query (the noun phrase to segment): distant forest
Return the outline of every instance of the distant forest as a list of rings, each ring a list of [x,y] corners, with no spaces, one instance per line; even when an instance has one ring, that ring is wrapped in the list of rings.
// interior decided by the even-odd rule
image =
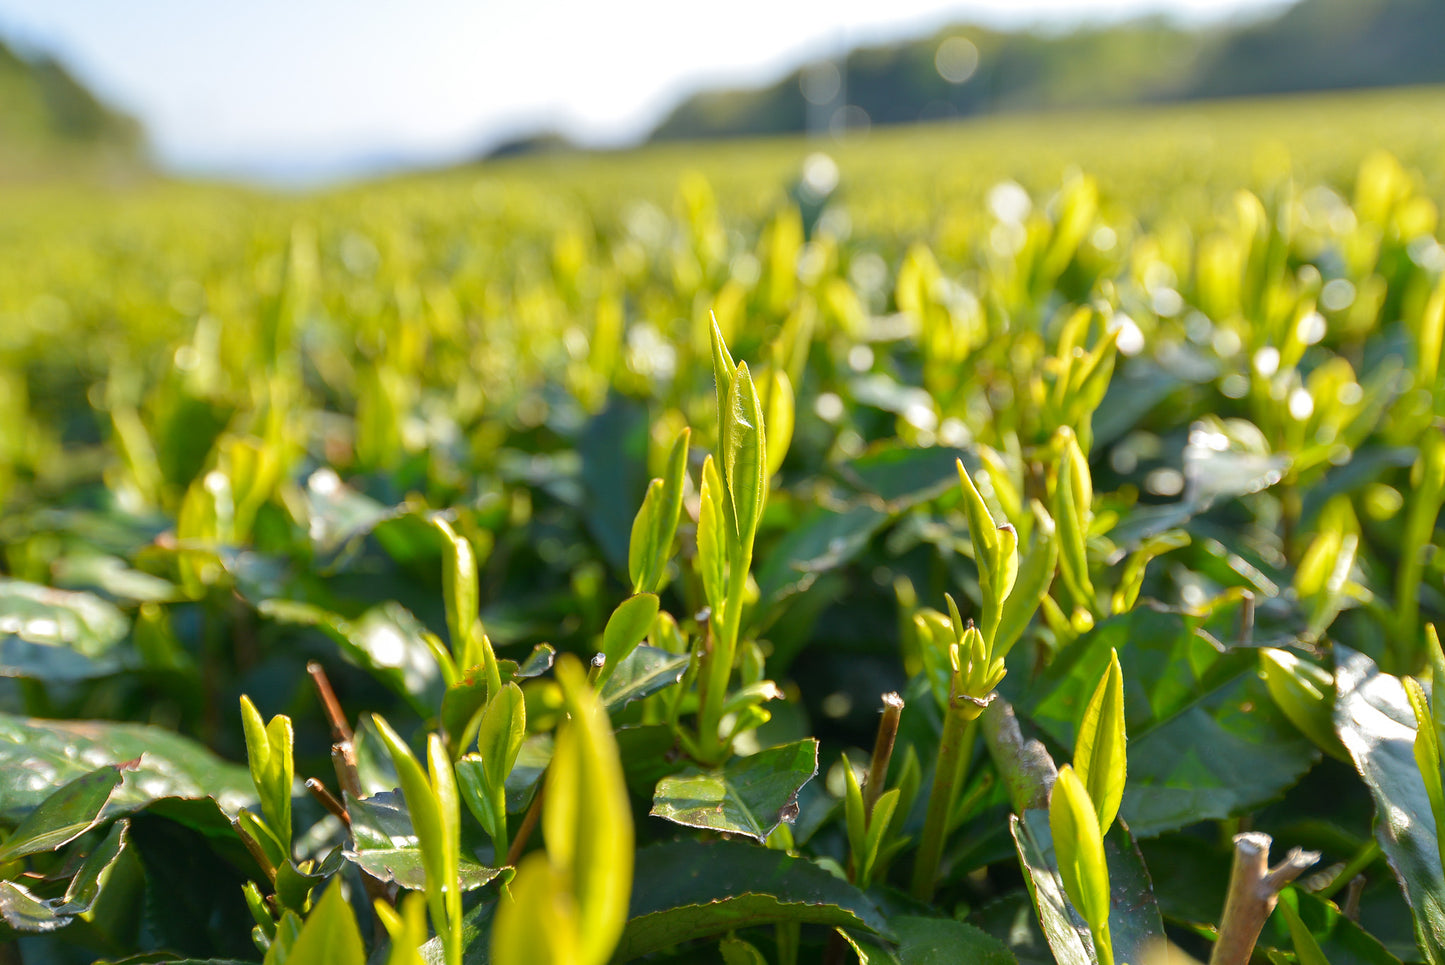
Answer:
[[[913,42],[857,49],[833,61],[807,65],[763,89],[710,91],[694,95],[675,108],[650,135],[656,141],[791,133],[844,126],[897,124],[1009,111],[1112,106],[1212,98],[1445,82],[1445,58],[1440,51],[1445,32],[1445,4],[1437,0],[1302,0],[1271,19],[1199,30],[1182,28],[1159,18],[1060,33],[1030,30],[1008,32],[958,25]]]

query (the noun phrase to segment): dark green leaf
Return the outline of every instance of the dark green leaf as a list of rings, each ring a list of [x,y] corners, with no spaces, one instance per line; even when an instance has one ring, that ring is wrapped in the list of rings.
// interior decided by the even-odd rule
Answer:
[[[140,759],[139,765],[127,772],[125,782],[112,793],[104,817],[133,812],[160,798],[213,798],[232,817],[242,807],[256,800],[247,768],[222,761],[196,743],[161,728],[112,722],[36,720],[0,713],[0,821],[15,824],[40,804],[56,785],[86,774],[99,765]]]
[[[1276,707],[1257,671],[1257,654],[1251,649],[1225,650],[1199,630],[1197,619],[1154,607],[1142,607],[1108,619],[1061,652],[1032,688],[1029,714],[1034,723],[1067,748],[1075,743],[1075,728],[1094,687],[1108,665],[1110,649],[1117,649],[1123,671],[1129,776],[1120,811],[1138,837],[1149,837],[1203,820],[1238,815],[1276,797],[1299,779],[1320,755]]]
[[[1045,934],[1059,965],[1096,965],[1088,926],[1068,901],[1057,868],[1047,811],[1032,809],[1010,819],[1018,853]],[[1108,923],[1116,962],[1131,963],[1147,960],[1151,945],[1165,937],[1162,922],[1152,891],[1152,883],[1132,838],[1121,821],[1105,836],[1105,855],[1109,870],[1111,907]]]
[[[1400,960],[1356,923],[1345,916],[1335,904],[1297,887],[1291,887],[1280,894],[1279,913],[1271,919],[1273,936],[1268,929],[1260,941],[1283,947],[1293,946],[1302,965],[1308,965],[1308,960],[1300,950],[1301,938],[1313,944],[1328,965],[1399,965]],[[1296,929],[1303,929],[1303,935],[1297,935]]]
[[[135,603],[154,602],[162,603],[176,600],[180,594],[178,588],[167,580],[132,568],[122,558],[107,554],[84,552],[62,558],[52,565],[56,585],[70,590],[94,590],[111,599]]]
[[[1415,720],[1399,678],[1382,673],[1367,656],[1336,644],[1336,699],[1335,722],[1338,734],[1375,799],[1378,820],[1376,834],[1414,912],[1417,939],[1428,960],[1435,965],[1445,962],[1445,883],[1432,811],[1414,758]]]
[[[39,806],[29,813],[0,848],[0,864],[24,856],[53,850],[77,838],[96,823],[112,792],[122,781],[121,767],[112,765],[99,768],[70,781],[50,794]]]
[[[751,836],[761,842],[781,823],[795,817],[798,811],[797,793],[817,772],[817,741],[809,738],[732,761],[722,769],[706,771],[693,767],[658,782],[651,813],[683,825]]]
[[[127,839],[128,821],[123,819],[114,823],[108,833],[92,850],[68,886],[60,907],[64,913],[77,915],[87,913],[95,903],[103,885],[102,879],[130,844]]]
[[[386,602],[368,610],[355,620],[349,620],[310,604],[287,600],[264,600],[257,608],[263,615],[283,623],[318,627],[338,642],[347,657],[388,685],[422,714],[432,714],[443,695],[444,684],[435,657],[422,638],[425,628],[413,614],[395,602]]]
[[[877,507],[895,515],[919,503],[936,497],[956,486],[958,481],[956,463],[960,458],[970,463],[974,458],[963,450],[948,447],[916,448],[891,446],[871,452],[839,468],[839,476],[859,490],[881,501],[883,505]]]
[[[425,889],[426,873],[421,850],[402,795],[394,792],[384,792],[362,800],[346,796],[347,809],[352,819],[352,831],[355,850],[344,852],[344,856],[381,880],[395,882],[404,888],[419,890]],[[481,887],[496,877],[500,871],[480,864],[463,850],[459,862],[459,877],[462,889],[468,891]]]
[[[549,734],[533,734],[526,738],[509,774],[506,779],[507,809],[509,813],[520,813],[528,807],[551,759],[553,750],[553,736]],[[459,773],[462,767],[458,764]]]
[[[615,711],[629,702],[647,697],[680,680],[691,658],[686,654],[674,654],[656,647],[639,646],[612,671],[603,687],[601,694],[604,703],[609,711]]]
[[[587,493],[583,503],[585,520],[608,562],[619,572],[626,572],[634,510],[640,504],[648,483],[646,467],[648,413],[645,405],[614,394],[605,410],[592,419],[578,437],[577,447],[582,459],[581,479]]]
[[[901,915],[890,922],[897,939],[897,958],[901,965],[951,965],[966,961],[972,965],[1014,965],[1016,959],[1003,943],[974,926],[955,920]]]
[[[755,925],[794,921],[860,930],[891,937],[888,923],[873,902],[856,888],[808,860],[741,842],[719,841],[678,841],[645,848],[637,853],[629,920],[613,961],[623,962],[685,942]]]
[[[856,557],[890,517],[886,512],[869,506],[854,506],[840,513],[821,507],[814,508],[773,547],[757,577],[762,605],[770,604],[807,589],[821,573],[845,565]]]
[[[56,914],[50,903],[36,897],[21,885],[11,881],[0,881],[0,919],[11,928],[20,932],[47,932],[56,930],[69,922],[71,916]]]
[[[115,647],[126,635],[130,624],[116,606],[90,593],[57,590],[35,584],[0,577],[0,676],[23,677],[55,681],[72,681],[113,673],[124,665],[123,656]]]

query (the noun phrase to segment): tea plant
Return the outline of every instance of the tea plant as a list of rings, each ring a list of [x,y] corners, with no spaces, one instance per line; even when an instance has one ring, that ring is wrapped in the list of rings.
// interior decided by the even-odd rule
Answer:
[[[1314,128],[1266,125],[1295,146],[1295,172],[1220,164],[1191,191],[1176,143],[1156,134],[1157,153],[1067,137],[1088,175],[1034,162],[916,179],[887,139],[838,150],[839,190],[774,144],[679,175],[662,155],[597,159],[588,169],[496,167],[288,200],[177,186],[87,206],[83,232],[60,199],[37,224],[0,233],[0,962],[510,963],[1047,961],[1143,965],[1169,954],[1216,962],[1445,962],[1438,623],[1445,615],[1440,367],[1445,296],[1438,162],[1411,115],[1391,136],[1407,157],[1316,150]],[[1395,114],[1339,103],[1337,117],[1373,131]]]

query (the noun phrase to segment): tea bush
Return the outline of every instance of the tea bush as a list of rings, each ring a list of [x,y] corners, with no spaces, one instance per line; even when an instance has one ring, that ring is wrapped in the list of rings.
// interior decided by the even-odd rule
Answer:
[[[524,161],[289,198],[213,186],[156,183],[119,195],[54,184],[14,199],[0,219],[0,924],[0,962],[623,962],[1149,962],[1184,954],[1219,962],[1445,962],[1439,638],[1445,595],[1439,516],[1445,497],[1445,252],[1439,237],[1439,93],[1417,92],[1161,114],[1142,112],[892,133],[823,153],[789,142]]]

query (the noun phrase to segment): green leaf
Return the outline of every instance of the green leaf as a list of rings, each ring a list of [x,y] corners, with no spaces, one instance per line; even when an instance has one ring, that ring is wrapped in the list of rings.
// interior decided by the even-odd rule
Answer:
[[[1416,734],[1413,750],[1418,770],[1421,776],[1436,824],[1437,840],[1442,837],[1441,830],[1445,825],[1445,794],[1442,794],[1441,753],[1438,734],[1427,698],[1419,682],[1409,676],[1401,679],[1416,722]]]
[[[1334,722],[1335,689],[1333,677],[1328,671],[1286,650],[1264,647],[1259,649],[1260,665],[1266,685],[1272,699],[1289,720],[1319,748],[1336,759],[1349,762],[1349,756],[1335,733]]]
[[[346,806],[351,818],[354,850],[343,852],[343,856],[383,881],[393,881],[404,888],[420,891],[426,888],[425,863],[409,813],[401,796],[393,792],[384,792],[359,800],[347,795]],[[461,890],[468,891],[479,888],[496,878],[501,871],[481,864],[463,848],[459,855],[458,873]]]
[[[301,965],[365,965],[367,959],[364,947],[354,914],[342,894],[339,877],[326,891],[307,917],[300,934],[284,960]]]
[[[558,731],[546,787],[546,801],[542,821],[549,860],[566,878],[577,907],[582,962],[601,962],[610,956],[628,916],[627,896],[632,880],[634,853],[632,816],[617,745],[607,714],[577,660],[558,661],[557,676],[571,718]]]
[[[649,484],[631,528],[628,555],[628,569],[634,593],[657,589],[650,582],[655,551],[655,540],[662,527],[661,510],[664,483],[662,479],[654,478]]]
[[[1074,754],[1074,766],[1095,808],[1100,829],[1106,832],[1116,816],[1125,785],[1126,771],[1126,740],[1122,675],[1116,651],[1111,649],[1109,665],[1085,710],[1080,726]]]
[[[1287,924],[1296,956],[1300,965],[1331,965],[1312,934],[1301,918],[1297,909],[1297,888],[1288,888],[1279,896],[1278,907]]]
[[[509,813],[519,813],[526,810],[551,760],[555,748],[552,734],[533,734],[526,737],[506,781],[507,795],[507,808]],[[459,777],[461,768],[459,763]]]
[[[1445,964],[1445,873],[1442,869],[1436,826],[1427,793],[1415,761],[1415,718],[1400,679],[1381,673],[1368,657],[1336,643],[1336,729],[1375,801],[1377,816],[1376,835],[1414,913],[1417,941],[1431,965]]]
[[[785,371],[771,368],[764,374],[763,394],[762,399],[765,424],[767,428],[765,477],[770,479],[779,472],[786,457],[793,435],[795,420],[795,399],[791,383]]]
[[[631,527],[634,521],[634,507],[639,506],[648,485],[647,461],[649,420],[647,406],[614,392],[603,411],[587,422],[577,438],[576,447],[581,457],[581,482],[584,489],[576,495],[585,521],[609,565],[619,572],[628,572]]]
[[[377,902],[375,913],[387,931],[390,947],[385,965],[426,965],[420,950],[427,940],[425,901],[420,894],[413,893],[403,898],[398,909],[384,902]]]
[[[261,716],[248,697],[242,695],[240,702],[250,772],[259,797],[266,822],[285,852],[289,853],[291,838],[291,793],[294,780],[293,749],[293,731],[290,718],[278,714],[267,724],[263,724]]]
[[[345,656],[389,687],[423,715],[433,714],[444,693],[444,683],[436,658],[424,640],[425,626],[409,611],[392,600],[372,607],[353,621],[310,604],[289,600],[269,599],[259,604],[257,612],[278,622],[319,628],[337,642]]]
[[[246,768],[220,760],[197,743],[158,727],[95,721],[67,721],[31,719],[0,713],[0,822],[15,825],[42,803],[56,785],[92,772],[97,764],[109,761],[118,762],[139,760],[139,764],[127,771],[127,780],[112,793],[103,816],[107,819],[138,810],[161,798],[213,798],[231,816],[256,797]]]
[[[487,782],[492,788],[502,788],[517,758],[526,734],[526,719],[524,698],[520,689],[515,683],[508,683],[492,700],[484,712],[478,733],[478,748]]]
[[[763,414],[747,364],[743,362],[738,365],[728,396],[726,412],[723,416],[723,435],[722,454],[725,480],[736,523],[736,538],[742,546],[750,546],[768,494]]]
[[[20,884],[12,881],[0,881],[0,920],[17,932],[41,933],[54,931],[69,923],[71,916],[57,914],[47,901],[38,898]]]
[[[1088,570],[1086,543],[1091,520],[1092,488],[1087,461],[1073,433],[1064,428],[1060,430],[1063,447],[1052,508],[1060,542],[1060,572],[1064,585],[1069,591],[1072,605],[1091,611],[1095,609],[1094,590]]]
[[[511,884],[513,900],[500,903],[492,933],[492,958],[500,963],[552,961],[569,965],[600,965],[611,957],[627,918],[634,857],[631,811],[616,742],[605,711],[578,660],[568,655],[559,660],[556,673],[570,717],[559,727],[547,780],[542,820],[546,852],[534,852],[524,859]],[[547,944],[538,944],[539,930],[546,930]]]
[[[1307,965],[1308,960],[1300,950],[1297,935],[1313,944],[1321,961],[1334,965],[1399,965],[1400,959],[1389,952],[1381,942],[1348,917],[1333,903],[1296,886],[1281,892],[1278,905],[1289,935],[1288,941],[1294,945],[1301,965]],[[1281,932],[1277,919],[1271,919],[1274,934]],[[1268,929],[1261,938],[1262,943],[1272,941]],[[1282,945],[1285,940],[1282,935],[1277,943]]]
[[[103,840],[93,848],[69,884],[58,910],[66,914],[79,915],[89,912],[95,904],[114,865],[129,848],[129,820],[123,819],[113,824]]]
[[[772,605],[809,588],[821,574],[843,566],[855,559],[891,517],[885,511],[861,504],[838,512],[820,506],[812,509],[773,546],[757,576],[761,606]]]
[[[500,899],[490,938],[490,961],[499,965],[595,965],[606,959],[581,955],[577,909],[565,873],[551,865],[544,854],[535,851],[524,859],[509,889],[509,894]]]
[[[38,933],[50,932],[69,924],[74,918],[92,911],[111,870],[127,846],[126,833],[128,826],[127,821],[118,821],[95,847],[72,879],[63,897],[58,899],[44,899],[37,897],[17,882],[0,881],[0,922],[19,932]],[[0,935],[6,930],[0,927]]]
[[[25,856],[53,850],[77,838],[96,824],[112,792],[122,781],[121,766],[110,764],[70,781],[50,794],[39,806],[29,813],[0,848],[0,864]]]
[[[662,584],[676,531],[682,505],[690,430],[684,427],[670,454],[665,478],[652,480],[633,525],[629,550],[629,573],[633,582],[633,593],[657,592]]]
[[[1011,816],[1010,823],[1020,861],[1044,933],[1058,965],[1096,965],[1093,953],[1088,927],[1068,901],[1060,877],[1047,810],[1029,809],[1021,816]],[[1104,840],[1104,852],[1109,871],[1110,902],[1109,929],[1116,963],[1134,963],[1148,960],[1152,946],[1166,937],[1151,882],[1131,835],[1122,823],[1116,823]]]
[[[724,503],[726,491],[713,459],[710,454],[704,462],[700,486],[700,506],[697,533],[697,564],[704,588],[705,597],[715,613],[722,613],[726,590],[726,548],[729,544],[727,529],[727,515]]]
[[[807,859],[737,841],[681,841],[654,845],[638,852],[629,919],[613,961],[624,962],[690,941],[748,927],[788,922],[819,924],[891,937],[889,924],[876,905],[861,891]]]
[[[443,887],[446,880],[444,854],[448,841],[441,812],[441,805],[425,771],[412,752],[385,720],[373,714],[372,719],[391,756],[424,860],[427,876],[429,895]],[[444,927],[443,922],[434,919],[434,925],[440,928]]]
[[[124,666],[126,657],[116,648],[129,631],[129,621],[115,605],[90,593],[58,590],[17,580],[0,578],[0,677],[20,677],[59,682],[80,680],[112,673]]]
[[[962,491],[962,502],[968,521],[970,539],[973,545],[981,583],[986,597],[991,596],[992,592],[989,588],[994,586],[1002,575],[997,572],[999,547],[998,526],[960,458],[955,467]]]
[[[647,635],[658,612],[660,599],[653,593],[642,593],[626,599],[613,611],[604,630],[602,648],[606,661],[603,668],[604,674],[624,660]]]
[[[1013,588],[1004,604],[992,651],[995,657],[1005,656],[1022,636],[1037,612],[1053,581],[1058,562],[1059,546],[1055,524],[1038,502],[1033,504],[1035,520],[1031,545],[1021,562]]]
[[[817,741],[809,738],[734,760],[720,770],[704,770],[692,767],[658,782],[651,814],[687,826],[750,836],[761,842],[782,822],[791,820],[797,815],[797,793],[817,772]]]
[[[958,484],[957,463],[968,455],[964,450],[947,447],[916,448],[885,444],[852,461],[841,465],[837,471],[842,480],[883,505],[875,507],[895,515],[939,496]]]
[[[957,920],[903,915],[892,918],[891,923],[897,939],[897,960],[900,965],[948,965],[965,962],[975,965],[1015,965],[1016,959],[1003,943],[975,926]]]
[[[679,681],[684,673],[691,658],[689,654],[675,654],[652,646],[638,646],[618,664],[606,680],[601,691],[602,701],[610,713],[633,701],[645,698]]]
[[[1197,618],[1151,606],[1144,606],[1106,620],[1062,650],[1032,686],[1022,711],[1039,727],[1065,747],[1076,745],[1075,726],[1115,649],[1129,687],[1125,694],[1124,714],[1128,735],[1128,777],[1119,812],[1137,836],[1150,837],[1204,820],[1236,816],[1278,796],[1299,779],[1318,759],[1318,752],[1275,706],[1259,673],[1256,652],[1247,648],[1225,650],[1200,631]]]
[[[728,349],[715,316],[713,316],[710,330],[712,358],[715,382],[716,400],[720,423],[724,420],[723,414],[726,410],[730,392],[737,367]],[[720,443],[723,436],[720,432]]]
[[[1110,905],[1109,878],[1103,847],[1103,841],[1093,805],[1082,782],[1070,765],[1061,766],[1050,800],[1049,821],[1060,879],[1074,908],[1080,912],[1098,941],[1106,939]],[[1100,961],[1110,960],[1099,950]]]
[[[452,652],[460,672],[467,673],[483,662],[479,619],[479,589],[476,557],[470,542],[456,532],[443,517],[433,517],[433,523],[446,539],[448,549],[443,555],[443,592]]]
[[[767,960],[758,949],[749,943],[735,937],[729,937],[722,940],[719,945],[719,950],[725,965],[768,965]]]

